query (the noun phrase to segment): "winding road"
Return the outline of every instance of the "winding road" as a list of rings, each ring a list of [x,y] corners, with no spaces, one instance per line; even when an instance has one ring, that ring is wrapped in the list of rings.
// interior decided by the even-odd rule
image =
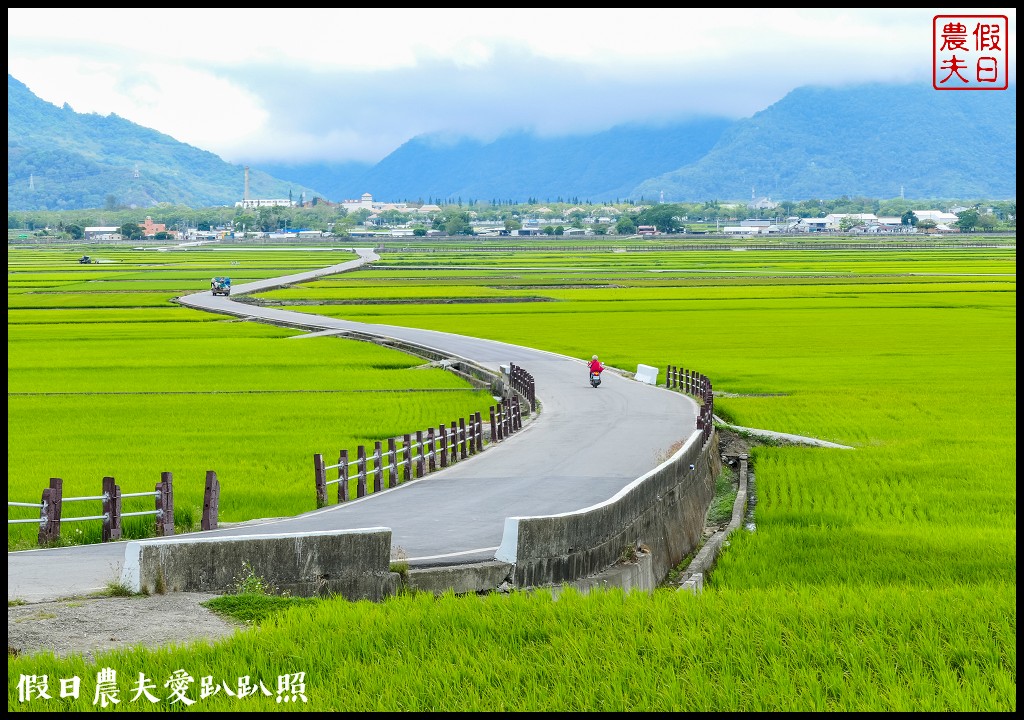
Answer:
[[[627,378],[610,370],[597,391],[588,385],[585,361],[540,350],[444,332],[354,322],[279,309],[248,305],[207,291],[178,299],[187,307],[306,329],[311,333],[352,331],[419,344],[496,371],[512,362],[532,374],[543,410],[523,430],[448,468],[364,498],[291,517],[254,521],[190,535],[197,538],[384,527],[392,529],[392,557],[404,557],[411,567],[451,566],[493,559],[501,541],[505,518],[560,514],[579,510],[605,501],[663,461],[696,430],[697,404],[689,397]],[[85,595],[103,590],[119,580],[124,558],[123,542],[8,552],[8,599],[38,602]],[[353,248],[360,258],[318,270],[238,285],[231,291],[237,296],[356,269],[379,258],[371,249]],[[253,478],[254,487],[266,480]]]

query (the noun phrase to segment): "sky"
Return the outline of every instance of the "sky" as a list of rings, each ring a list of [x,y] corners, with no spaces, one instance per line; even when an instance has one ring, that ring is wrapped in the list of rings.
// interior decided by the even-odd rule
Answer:
[[[530,132],[546,137],[596,132],[627,123],[657,124],[700,116],[749,117],[801,86],[883,82],[932,84],[934,15],[1005,15],[1008,19],[1009,81],[1016,85],[1015,8],[661,9],[654,8],[342,9],[214,9],[8,8],[8,72],[43,100],[83,113],[114,114],[236,163],[376,162],[415,136],[432,135],[440,141],[467,136],[487,141],[509,132]]]

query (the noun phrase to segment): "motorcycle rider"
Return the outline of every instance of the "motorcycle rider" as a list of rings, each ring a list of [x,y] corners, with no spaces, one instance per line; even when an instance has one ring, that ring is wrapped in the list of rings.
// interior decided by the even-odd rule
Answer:
[[[598,355],[594,354],[589,364],[590,373],[595,374],[600,374],[605,369],[603,365],[600,361]]]

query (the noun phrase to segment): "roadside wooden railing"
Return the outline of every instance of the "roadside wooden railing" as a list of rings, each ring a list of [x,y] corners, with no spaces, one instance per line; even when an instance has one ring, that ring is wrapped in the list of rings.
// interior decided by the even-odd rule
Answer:
[[[513,390],[524,398],[529,404],[529,408],[531,412],[536,409],[535,382],[533,376],[520,366],[510,363],[508,369],[509,384]]]
[[[379,492],[448,467],[484,450],[485,443],[499,442],[522,428],[523,423],[519,395],[511,394],[489,408],[489,432],[485,432],[482,416],[479,412],[453,422],[402,435],[400,449],[397,438],[387,439],[387,450],[383,448],[383,441],[376,441],[372,453],[368,454],[366,446],[360,444],[351,460],[348,450],[341,450],[337,463],[327,465],[322,454],[314,454],[314,477],[317,508],[329,505],[328,492],[330,485],[337,485],[337,503]],[[330,470],[337,470],[337,478],[328,480],[327,475]],[[355,480],[355,494],[352,494],[351,482]]]
[[[153,515],[155,519],[155,535],[159,537],[175,535],[173,477],[171,472],[163,472],[153,492],[123,493],[113,477],[103,477],[100,496],[63,497],[63,478],[51,478],[48,487],[43,490],[41,503],[8,502],[9,507],[30,507],[39,509],[39,518],[8,519],[9,524],[35,523],[39,525],[38,544],[42,546],[58,541],[63,523],[101,520],[102,524],[101,538],[104,543],[122,538],[122,518]],[[219,484],[215,471],[207,471],[202,526],[204,530],[216,528],[219,502]],[[91,502],[102,501],[102,514],[64,517],[64,504],[71,502]],[[155,510],[123,512],[122,507],[123,498],[154,497]]]
[[[702,442],[706,442],[710,435],[713,428],[714,409],[712,384],[710,379],[696,371],[679,368],[669,364],[666,371],[666,388],[679,390],[686,394],[698,398],[701,402],[696,422],[697,428],[703,431]]]

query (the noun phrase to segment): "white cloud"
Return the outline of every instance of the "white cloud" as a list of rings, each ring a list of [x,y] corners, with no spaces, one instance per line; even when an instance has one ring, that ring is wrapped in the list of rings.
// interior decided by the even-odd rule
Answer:
[[[932,15],[954,11],[907,9],[533,9],[207,9],[8,9],[8,71],[42,99],[83,112],[114,113],[235,162],[377,160],[416,134],[441,132],[489,138],[516,128],[551,134],[597,131],[624,122],[652,122],[698,114],[750,116],[801,85],[881,81],[930,83]],[[1015,9],[972,9],[971,14],[1004,14],[1010,18],[1011,78],[1015,78]]]

